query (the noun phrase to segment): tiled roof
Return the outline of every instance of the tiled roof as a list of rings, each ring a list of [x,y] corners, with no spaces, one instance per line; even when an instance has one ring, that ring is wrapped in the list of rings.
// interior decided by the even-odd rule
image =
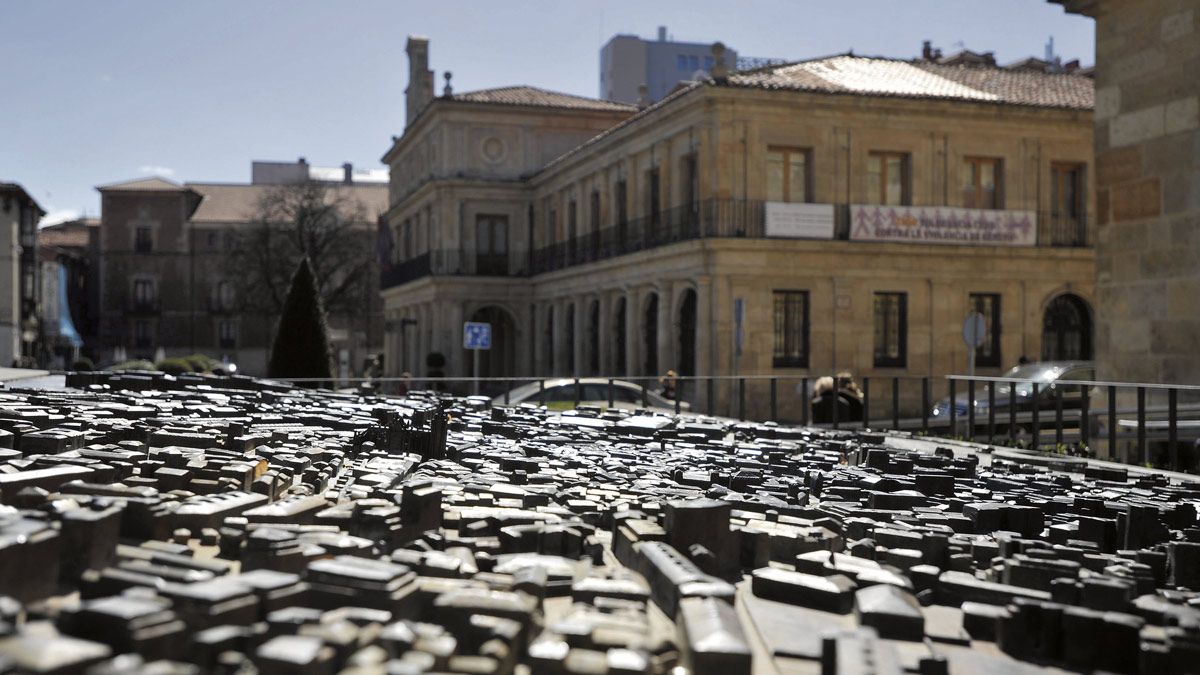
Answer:
[[[189,183],[185,186],[203,196],[200,203],[190,219],[195,222],[232,223],[252,220],[258,209],[261,198],[266,191],[281,188],[281,186],[219,183]],[[348,191],[362,204],[371,223],[388,208],[388,186],[379,184],[355,184],[351,185],[328,185],[329,190]]]
[[[83,220],[71,221],[40,228],[37,234],[38,246],[42,248],[54,247],[75,248],[82,248],[88,246],[89,234],[89,229],[98,225],[98,219],[85,219]]]
[[[636,112],[636,106],[615,102],[595,99],[541,89],[529,86],[509,86],[451,95],[454,101],[505,105],[593,110],[623,112]]]
[[[120,191],[152,191],[173,192],[186,191],[187,188],[177,183],[158,177],[145,178],[98,186],[97,189],[101,191],[109,190]]]
[[[982,66],[948,65],[922,61],[908,61],[843,55],[731,75],[728,79],[729,86],[828,93],[973,101],[1042,107],[1088,110],[1093,108],[1094,82],[1079,74],[1056,74]]]

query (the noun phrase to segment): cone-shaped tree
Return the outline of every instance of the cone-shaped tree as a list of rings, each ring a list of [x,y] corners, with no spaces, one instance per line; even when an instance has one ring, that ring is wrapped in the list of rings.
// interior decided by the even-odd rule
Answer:
[[[332,353],[328,338],[326,318],[309,261],[306,256],[301,261],[292,279],[276,331],[268,367],[268,377],[279,378],[313,378],[332,379]]]

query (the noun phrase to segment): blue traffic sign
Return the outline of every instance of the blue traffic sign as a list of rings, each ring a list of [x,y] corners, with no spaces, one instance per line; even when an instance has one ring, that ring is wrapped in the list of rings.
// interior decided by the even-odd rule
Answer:
[[[491,326],[489,323],[477,322],[465,322],[463,333],[463,349],[489,350],[491,346]]]

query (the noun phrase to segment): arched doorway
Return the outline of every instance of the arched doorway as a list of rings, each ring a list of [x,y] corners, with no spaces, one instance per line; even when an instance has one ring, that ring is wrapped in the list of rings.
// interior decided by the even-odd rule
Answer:
[[[658,294],[651,294],[646,303],[643,316],[642,330],[643,342],[643,375],[653,376],[658,374]]]
[[[696,353],[695,349],[696,341],[697,317],[697,293],[693,290],[688,288],[684,293],[680,306],[678,324],[678,345],[676,370],[680,376],[695,376]]]
[[[627,371],[627,347],[626,343],[627,313],[626,299],[622,297],[617,300],[614,317],[613,354],[613,374],[624,375]]]
[[[1047,306],[1044,314],[1042,344],[1042,361],[1065,360],[1088,360],[1093,359],[1091,311],[1086,302],[1074,294],[1064,294],[1056,297]]]
[[[471,316],[470,321],[487,323],[491,325],[491,349],[478,351],[479,377],[511,377],[515,375],[514,366],[516,362],[517,348],[516,322],[508,311],[498,306],[490,305],[478,309]],[[468,375],[475,377],[475,355],[472,350],[464,350],[464,361]],[[490,382],[481,384],[481,392],[490,393],[503,391],[506,387],[505,383]]]
[[[589,375],[598,375],[600,370],[600,341],[599,337],[600,309],[598,300],[591,300],[587,316],[587,366]]]

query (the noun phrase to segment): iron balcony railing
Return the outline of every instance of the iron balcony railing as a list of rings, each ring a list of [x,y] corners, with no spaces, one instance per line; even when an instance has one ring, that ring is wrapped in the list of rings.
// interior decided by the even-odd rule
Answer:
[[[597,229],[588,230],[568,239],[523,252],[477,254],[463,249],[436,249],[398,263],[384,266],[381,272],[381,287],[390,288],[428,276],[527,276],[545,273],[692,240],[712,238],[766,239],[766,202],[761,200],[709,199],[656,212]],[[1043,212],[1038,214],[1037,245],[1043,247],[1084,247],[1090,244],[1086,217]],[[833,240],[850,240],[850,205],[834,204]]]

